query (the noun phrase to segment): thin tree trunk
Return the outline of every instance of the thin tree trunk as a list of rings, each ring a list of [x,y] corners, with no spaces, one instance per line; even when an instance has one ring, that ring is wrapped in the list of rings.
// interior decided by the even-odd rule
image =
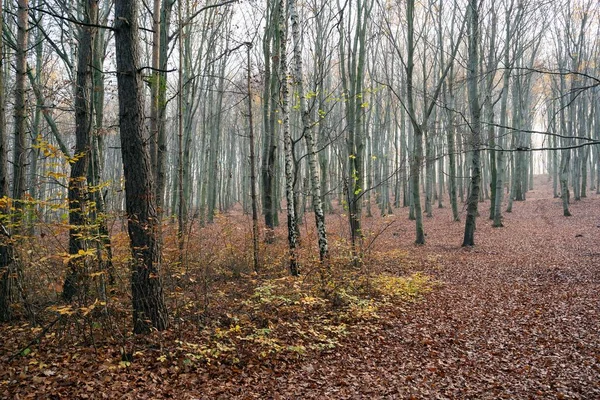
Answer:
[[[258,221],[257,192],[256,194],[256,175],[255,144],[253,118],[251,80],[251,44],[249,44],[247,50],[247,65],[248,69],[247,78],[248,106],[248,116],[250,156],[249,158],[250,166],[250,183],[251,195],[252,217],[253,250],[253,267],[255,272],[258,272],[259,268]]]
[[[423,127],[413,121],[413,128],[414,136],[412,160],[410,166],[412,200],[414,205],[416,236],[415,244],[425,244],[425,238],[423,226],[423,219],[420,194],[420,175],[423,158]],[[414,52],[415,48],[414,37],[414,0],[407,0],[407,51],[408,51],[406,68],[407,72],[407,96],[409,112],[411,119],[415,117],[413,76],[414,66]]]
[[[480,168],[480,128],[481,130],[480,115],[481,111],[478,96],[477,73],[477,67],[479,60],[479,13],[477,0],[470,0],[469,4],[470,20],[470,30],[468,51],[469,55],[467,74],[467,78],[469,105],[471,116],[471,142],[473,154],[472,155],[472,171],[470,192],[467,204],[467,212],[464,238],[462,246],[474,246],[474,237],[478,205],[481,173]]]
[[[14,109],[14,121],[15,119],[14,132],[13,187],[13,192],[12,196],[15,203],[16,214],[23,224],[22,215],[24,208],[24,201],[26,188],[25,183],[27,158],[26,145],[27,125],[26,92],[25,88],[27,69],[28,27],[28,18],[29,0],[18,0],[17,41],[16,56],[15,60],[16,68]],[[24,226],[16,226],[17,230],[22,230]]]
[[[454,100],[453,85],[454,75],[451,71],[447,87],[448,96],[447,101],[448,105],[447,116],[448,125],[446,129],[446,133],[448,145],[449,159],[449,174],[448,181],[450,202],[452,210],[453,220],[458,221],[460,220],[459,216],[457,194],[457,182],[456,159],[455,128],[455,122],[453,109],[454,105]]]
[[[280,3],[273,1],[268,3],[267,10],[265,33],[263,40],[263,47],[265,78],[263,94],[263,142],[261,172],[262,182],[262,202],[265,221],[265,242],[272,243],[274,239],[274,228],[276,224],[278,208],[276,204],[276,186],[277,177],[275,173],[278,145],[275,123],[275,114],[277,106],[276,99],[278,95],[278,77],[274,70],[278,67],[276,61],[279,57],[280,31],[277,27],[279,15],[285,11],[279,9]]]
[[[501,151],[497,151],[496,167],[497,165],[496,183],[496,187],[494,192],[493,227],[502,227],[502,207],[504,191],[504,183],[507,169],[503,147],[506,142],[505,138],[507,121],[508,117],[508,97],[510,85],[510,70],[509,66],[510,46],[510,25],[507,24],[505,34],[504,64],[505,70],[503,76],[503,83],[500,114],[500,124],[502,127],[499,131],[498,143],[497,144]],[[512,12],[512,2],[508,12]]]
[[[178,83],[177,112],[177,146],[178,158],[177,181],[178,200],[177,215],[178,228],[177,232],[178,254],[179,265],[183,267],[184,252],[185,212],[186,199],[184,195],[184,171],[185,165],[183,144],[184,128],[184,100],[185,96],[184,87],[184,56],[183,52],[184,46],[184,35],[189,41],[189,32],[184,31],[182,1],[178,1],[178,12],[179,24],[178,28],[179,32],[178,45],[179,54]]]
[[[166,72],[167,68],[169,40],[169,32],[172,10],[175,0],[163,0],[160,13],[160,36],[159,63],[161,70],[157,75],[158,82],[157,85],[157,107],[156,146],[156,164],[153,168],[153,177],[156,181],[155,190],[155,195],[158,218],[162,216],[168,202],[168,198],[165,202],[166,174],[167,142],[166,128],[167,106],[167,77]]]
[[[321,263],[325,263],[328,258],[328,245],[324,213],[323,210],[321,194],[321,188],[315,142],[313,137],[312,124],[308,107],[307,107],[304,89],[302,71],[302,51],[301,47],[302,41],[300,34],[299,19],[296,7],[296,0],[290,0],[289,5],[293,42],[293,51],[295,63],[295,72],[294,76],[295,86],[297,88],[300,104],[300,110],[302,119],[303,133],[306,143],[308,155],[308,162],[311,186],[311,195],[313,208],[318,235],[319,254]]]
[[[6,322],[11,320],[13,316],[12,308],[12,304],[14,300],[14,288],[15,284],[14,279],[15,273],[14,269],[15,265],[13,244],[8,231],[4,224],[5,220],[0,222],[0,322]],[[4,66],[5,62],[4,55],[4,46],[3,35],[0,35],[0,199],[2,199],[0,205],[0,214],[8,215],[10,211],[10,207],[9,202],[5,200],[10,196],[9,190],[7,130],[5,112],[5,103]],[[0,26],[3,26],[3,2],[0,2]]]
[[[93,97],[95,118],[94,135],[92,139],[91,162],[91,171],[88,175],[88,180],[91,185],[97,187],[101,184],[102,176],[104,169],[105,148],[103,135],[104,111],[104,90],[103,63],[105,56],[105,34],[103,30],[99,30],[94,41],[93,68],[92,72],[93,86]],[[98,227],[97,253],[96,255],[100,264],[100,271],[106,271],[108,274],[108,280],[109,284],[115,284],[115,277],[112,259],[112,249],[107,220],[104,214],[106,210],[106,203],[103,191],[99,190],[95,190],[93,194],[93,198],[96,204],[94,222]],[[108,14],[108,0],[104,0],[102,8],[102,19],[99,23],[104,26],[107,22]]]
[[[81,294],[85,297],[89,257],[85,254],[88,246],[88,232],[86,227],[88,218],[87,199],[87,177],[91,151],[92,114],[92,76],[91,69],[96,28],[91,26],[81,26],[80,32],[75,93],[75,132],[76,140],[74,152],[75,160],[72,164],[68,187],[69,215],[69,253],[71,257],[69,263],[69,274],[65,280],[63,287],[63,297],[68,301],[72,300],[73,296]],[[83,0],[83,24],[97,24],[98,8],[97,0]]]
[[[297,259],[297,240],[296,219],[294,203],[294,168],[292,140],[290,129],[289,116],[289,99],[287,53],[287,32],[288,28],[287,19],[288,14],[286,9],[284,0],[279,0],[279,11],[280,58],[279,71],[281,102],[280,106],[283,129],[285,164],[285,189],[287,205],[288,238],[289,254],[289,267],[291,275],[295,276],[299,275],[299,267]]]
[[[33,145],[28,185],[30,198],[34,200],[38,198],[38,186],[39,182],[38,175],[38,162],[41,151],[38,147]],[[36,35],[34,39],[36,43],[35,48],[35,60],[36,80],[36,85],[40,86],[42,81],[43,63],[43,37],[41,29],[37,29]],[[37,146],[42,138],[41,123],[41,119],[44,101],[40,96],[36,100],[36,105],[33,120],[31,125],[32,133],[32,143]],[[38,204],[34,203],[28,205],[28,213],[27,220],[29,236],[35,236],[35,225],[36,211],[38,208]],[[37,0],[37,7],[40,7],[42,0]],[[35,18],[40,18],[41,13],[39,10]]]
[[[161,80],[160,71],[161,67],[160,63],[161,27],[161,16],[160,12],[161,8],[161,0],[154,0],[152,14],[152,49],[151,60],[153,69],[150,84],[151,89],[150,104],[150,153],[153,170],[153,175],[158,172],[157,162],[159,121],[159,95]],[[161,212],[159,207],[157,211],[160,216]],[[158,195],[157,202],[158,204]]]

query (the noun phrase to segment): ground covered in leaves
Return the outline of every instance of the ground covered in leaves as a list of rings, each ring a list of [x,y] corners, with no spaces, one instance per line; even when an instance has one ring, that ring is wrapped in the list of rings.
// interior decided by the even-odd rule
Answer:
[[[188,268],[167,267],[165,283],[173,328],[141,338],[130,335],[126,274],[107,305],[99,303],[68,307],[57,300],[37,305],[43,320],[38,328],[25,322],[0,326],[0,398],[174,398],[179,399],[350,398],[600,399],[600,195],[592,194],[571,206],[572,217],[563,217],[560,199],[553,199],[544,179],[537,179],[537,187],[505,217],[503,228],[492,228],[487,218],[489,203],[481,203],[475,248],[460,248],[464,223],[452,222],[449,209],[434,209],[434,217],[425,220],[426,246],[413,246],[414,226],[401,208],[393,216],[365,219],[365,264],[359,269],[349,266],[344,215],[330,216],[333,274],[329,289],[337,295],[324,298],[319,271],[314,265],[314,230],[303,231],[303,276],[296,280],[285,276],[284,239],[261,247],[264,272],[257,275],[248,272],[248,223],[236,224],[224,215],[217,225],[197,231],[198,245],[190,237]],[[58,276],[37,275],[47,288]],[[166,244],[166,260],[173,250]]]

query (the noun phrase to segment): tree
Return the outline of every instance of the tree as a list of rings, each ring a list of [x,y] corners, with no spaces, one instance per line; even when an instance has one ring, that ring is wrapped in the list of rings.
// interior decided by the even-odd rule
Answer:
[[[255,272],[258,272],[259,267],[258,218],[258,211],[256,187],[256,168],[255,145],[254,129],[252,105],[251,71],[251,52],[252,44],[247,42],[247,84],[248,106],[249,149],[250,177],[250,189],[252,213],[252,229],[253,251],[253,267]]]
[[[167,67],[169,40],[170,42],[169,31],[171,23],[171,13],[176,0],[163,0],[160,12],[160,23],[159,63],[160,70],[156,76],[157,81],[155,91],[157,98],[153,104],[156,108],[156,123],[155,130],[152,134],[156,134],[156,164],[152,166],[156,181],[156,195],[157,211],[160,217],[165,206],[166,166],[166,154],[167,150],[166,141],[166,120],[167,114],[166,110],[167,102],[167,75],[166,71]]]
[[[470,126],[471,134],[472,158],[471,156],[472,165],[471,184],[470,184],[464,235],[463,246],[473,246],[479,197],[481,175],[480,164],[480,139],[481,124],[480,117],[481,111],[479,100],[477,73],[479,60],[479,28],[479,9],[478,0],[469,0],[469,24],[470,30],[468,38],[468,61],[467,78],[469,107],[471,118]]]
[[[9,196],[8,155],[7,131],[5,122],[4,69],[4,46],[3,35],[0,35],[0,230],[0,321],[8,321],[12,319],[12,313],[11,304],[13,299],[14,273],[14,250],[8,229],[6,228],[7,220],[10,210]],[[0,25],[3,25],[3,3],[0,1]]]
[[[280,50],[279,71],[281,101],[280,105],[281,115],[281,123],[283,127],[283,132],[285,163],[285,189],[287,205],[288,238],[289,254],[289,267],[291,275],[295,276],[299,275],[299,269],[296,252],[297,244],[296,217],[294,203],[294,182],[292,137],[290,132],[288,67],[287,62],[287,48],[288,12],[285,6],[284,0],[280,0],[279,5],[280,10],[279,19]]]
[[[496,142],[497,146],[502,149],[505,142],[504,137],[506,133],[508,101],[509,81],[511,72],[510,65],[510,40],[512,35],[511,24],[506,24],[505,29],[504,56],[504,61],[503,84],[501,96],[500,125],[499,136]],[[502,214],[503,186],[506,174],[505,151],[498,151],[496,155],[496,187],[492,194],[494,196],[493,209],[490,213],[493,213],[493,227],[503,227]],[[512,14],[514,4],[514,0],[511,0],[509,7],[504,11],[507,16]],[[519,7],[517,16],[512,20],[516,22],[521,20],[522,8]]]
[[[280,94],[279,77],[277,72],[281,40],[279,27],[280,14],[285,12],[281,7],[280,1],[267,1],[265,33],[263,39],[264,73],[263,102],[263,143],[261,168],[263,213],[265,218],[266,232],[265,242],[269,243],[274,240],[273,230],[278,221],[276,193],[277,180],[275,176],[278,144],[278,139],[275,125],[277,108],[277,99]]]
[[[63,296],[66,300],[70,300],[80,291],[85,279],[87,258],[84,254],[88,248],[86,227],[87,223],[87,177],[92,147],[91,137],[92,127],[92,74],[91,69],[96,29],[93,25],[97,22],[98,10],[97,0],[83,0],[83,21],[84,25],[80,27],[77,70],[77,78],[75,86],[75,112],[76,128],[75,132],[76,140],[74,154],[68,186],[69,220],[70,229],[69,236],[69,253],[71,257],[69,264],[70,271],[64,283],[63,290]]]
[[[299,24],[299,19],[295,0],[289,0],[289,10],[292,24],[293,50],[295,66],[294,71],[294,84],[298,95],[303,131],[303,135],[305,139],[308,153],[308,162],[310,174],[312,204],[315,215],[315,219],[318,235],[319,252],[321,263],[325,262],[328,257],[328,246],[326,228],[321,195],[321,189],[315,140],[313,135],[312,128],[313,123],[310,119],[310,112],[307,105],[302,73],[302,60],[301,43],[302,41]]]
[[[362,200],[365,193],[364,170],[365,136],[363,120],[364,107],[362,99],[363,95],[364,77],[367,47],[367,31],[374,0],[357,0],[355,11],[352,3],[345,3],[341,6],[339,0],[340,18],[339,28],[340,36],[339,47],[341,84],[343,92],[346,127],[347,174],[345,184],[347,196],[348,214],[350,228],[352,249],[355,262],[360,258],[358,248],[363,236],[361,225],[362,205]],[[348,13],[348,28],[344,23],[344,13]],[[354,19],[355,25],[352,25],[353,10],[356,15]],[[349,36],[354,33],[353,38]]]
[[[126,208],[128,223],[128,232],[131,243],[132,259],[132,275],[131,280],[133,311],[133,329],[135,333],[148,333],[153,328],[164,331],[168,326],[168,315],[164,300],[160,273],[161,259],[158,237],[158,224],[153,187],[151,162],[148,146],[148,135],[145,129],[144,100],[142,70],[139,66],[138,19],[138,2],[134,0],[115,0],[115,32],[120,131],[121,145],[125,182]]]
[[[23,212],[26,189],[26,174],[27,154],[26,150],[27,120],[26,91],[25,86],[26,82],[27,68],[28,26],[28,16],[29,0],[18,0],[18,11],[16,53],[16,75],[15,84],[14,117],[15,122],[14,129],[14,134],[13,185],[12,197],[15,202],[15,206],[18,214]]]
[[[445,81],[454,63],[466,25],[467,17],[465,16],[456,40],[452,42],[448,60],[445,65],[440,66],[440,72],[433,90],[423,102],[421,117],[419,118],[417,114],[415,87],[415,53],[417,49],[417,42],[423,35],[415,30],[415,21],[419,21],[415,16],[415,0],[408,0],[406,4],[406,57],[401,48],[392,35],[392,28],[388,19],[386,21],[391,43],[405,70],[406,78],[406,95],[402,96],[395,92],[396,97],[403,103],[403,107],[407,113],[414,133],[412,158],[410,164],[410,188],[415,220],[416,244],[425,244],[425,239],[420,192],[420,179],[423,160],[423,140]],[[424,79],[423,83],[425,92],[427,83]]]

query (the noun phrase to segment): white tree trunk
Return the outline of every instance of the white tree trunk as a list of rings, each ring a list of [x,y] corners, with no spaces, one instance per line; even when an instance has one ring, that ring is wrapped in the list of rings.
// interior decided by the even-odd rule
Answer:
[[[323,211],[320,186],[320,180],[317,157],[310,115],[307,105],[304,89],[302,73],[302,56],[301,47],[302,39],[300,34],[299,17],[296,8],[296,0],[289,0],[289,7],[292,26],[293,50],[295,66],[294,71],[294,85],[298,93],[300,103],[300,107],[303,129],[303,133],[306,143],[308,155],[308,160],[311,188],[312,203],[317,227],[320,259],[323,263],[328,257],[328,246],[324,213]]]

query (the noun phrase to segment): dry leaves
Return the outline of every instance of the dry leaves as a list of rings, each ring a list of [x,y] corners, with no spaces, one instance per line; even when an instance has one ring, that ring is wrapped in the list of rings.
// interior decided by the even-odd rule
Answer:
[[[187,355],[204,340],[194,327],[143,338],[125,339],[126,351],[132,351],[132,361],[125,361],[115,343],[73,343],[69,346],[57,347],[61,341],[53,337],[44,338],[41,346],[7,364],[8,357],[33,334],[28,326],[1,326],[3,341],[0,354],[0,398],[92,398],[263,399],[324,398],[347,399],[368,398],[429,399],[462,398],[485,399],[594,399],[600,397],[600,199],[597,194],[571,205],[573,217],[563,218],[560,202],[536,179],[538,189],[528,194],[528,201],[515,203],[513,213],[505,215],[505,228],[493,229],[485,218],[490,203],[481,204],[475,249],[460,249],[463,223],[452,223],[449,209],[435,210],[434,218],[426,220],[427,246],[413,247],[413,226],[402,209],[397,211],[397,222],[377,239],[370,250],[368,267],[371,274],[403,274],[407,271],[423,271],[443,283],[417,302],[401,300],[377,308],[377,318],[354,321],[347,334],[335,336],[336,347],[281,353],[260,358],[253,353],[235,355],[244,362],[189,363]],[[294,308],[282,308],[281,321],[265,321],[265,328],[278,332],[271,337],[281,347],[287,338],[298,338],[290,322]],[[323,309],[312,296],[299,301],[307,314],[296,321],[303,331],[317,321]],[[375,232],[389,223],[389,219],[365,220],[365,226]],[[332,218],[329,226],[343,238],[343,219]],[[245,327],[227,324],[221,335],[234,335]],[[262,298],[278,299],[275,290]],[[247,340],[247,347],[257,345]]]

